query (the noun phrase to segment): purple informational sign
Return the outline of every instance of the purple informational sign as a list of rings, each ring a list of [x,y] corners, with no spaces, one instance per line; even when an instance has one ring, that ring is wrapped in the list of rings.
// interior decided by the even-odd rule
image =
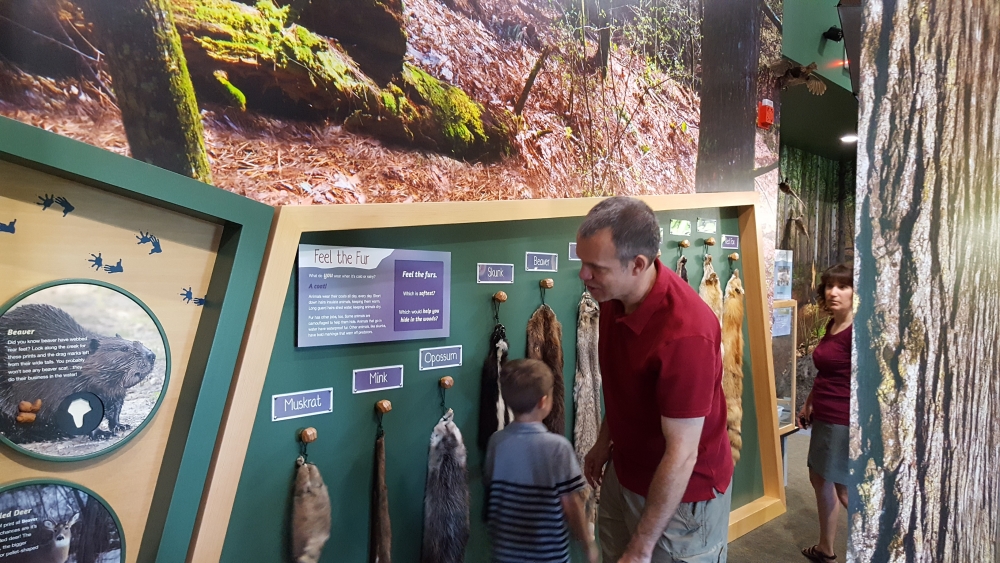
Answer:
[[[724,249],[739,250],[739,235],[730,235],[722,234],[721,248]]]
[[[383,390],[403,388],[403,365],[396,365],[373,368],[358,369],[353,371],[353,394]]]
[[[333,412],[332,401],[333,388],[328,388],[275,395],[272,396],[272,421],[271,422]]]
[[[307,245],[299,245],[298,288],[297,347],[306,347],[448,337],[450,333],[450,302],[451,254],[446,252]]]

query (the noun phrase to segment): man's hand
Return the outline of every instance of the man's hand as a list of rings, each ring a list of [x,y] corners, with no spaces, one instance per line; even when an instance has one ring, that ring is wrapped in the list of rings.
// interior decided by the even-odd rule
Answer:
[[[635,555],[628,551],[618,560],[618,563],[651,563],[651,555]]]
[[[584,459],[584,474],[590,486],[595,488],[599,486],[603,479],[604,470],[611,457],[612,448],[610,439],[602,439],[599,437],[596,443],[586,455]]]

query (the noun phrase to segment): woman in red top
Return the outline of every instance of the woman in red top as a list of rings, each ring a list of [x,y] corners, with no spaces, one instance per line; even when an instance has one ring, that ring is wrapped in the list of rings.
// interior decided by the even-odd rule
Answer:
[[[801,550],[804,556],[818,563],[835,563],[834,544],[840,505],[847,507],[848,499],[846,484],[848,475],[849,445],[849,421],[853,307],[853,270],[844,264],[837,264],[823,273],[818,291],[819,305],[832,314],[824,336],[813,352],[813,361],[818,371],[813,388],[798,416],[798,425],[803,428],[812,425],[808,459],[810,479],[815,491],[820,523],[820,539],[818,544]]]

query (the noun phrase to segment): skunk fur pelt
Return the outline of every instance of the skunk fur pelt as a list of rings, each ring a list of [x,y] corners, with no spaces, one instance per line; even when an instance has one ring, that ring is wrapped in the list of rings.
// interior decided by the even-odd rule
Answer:
[[[554,433],[563,435],[565,431],[564,392],[563,369],[564,362],[561,344],[562,334],[562,328],[553,310],[547,305],[543,304],[534,312],[529,320],[527,328],[526,357],[543,361],[552,371],[554,378],[553,398],[551,412],[543,421],[548,430]]]
[[[703,278],[699,287],[699,293],[703,300],[707,303],[721,323],[723,304],[723,297],[720,285],[720,281],[712,265],[712,255],[706,254],[704,261],[704,271]]]
[[[492,434],[502,429],[513,420],[513,415],[504,403],[500,389],[499,373],[502,366],[507,360],[508,354],[508,344],[506,339],[505,328],[502,324],[496,324],[490,340],[489,353],[484,363],[481,374],[479,424],[477,442],[480,449],[485,452]]]
[[[291,538],[292,560],[296,563],[318,563],[323,548],[330,536],[331,524],[331,506],[328,491],[316,465],[307,462],[300,455],[295,462],[298,466],[293,497]]]
[[[739,460],[742,446],[741,429],[743,411],[742,406],[743,380],[743,321],[744,309],[743,296],[744,292],[738,270],[734,270],[733,274],[727,285],[722,328],[723,350],[723,389],[727,405],[727,426],[734,464]]]
[[[462,563],[470,533],[469,496],[468,474],[466,463],[466,451],[459,428],[453,421],[453,412],[450,408],[434,428],[431,437],[424,505],[424,521],[421,563]]]
[[[374,472],[370,516],[370,540],[369,563],[391,563],[391,523],[389,513],[387,487],[385,477],[386,472],[384,436],[380,434],[377,438],[375,445],[375,455]]]
[[[602,418],[601,407],[601,376],[598,355],[599,305],[586,290],[582,296],[579,306],[577,333],[577,363],[574,388],[574,398],[576,414],[574,428],[574,444],[579,464],[583,468],[585,456],[596,442]],[[588,521],[593,524],[596,520],[596,512],[599,490],[592,490],[588,484],[585,488],[585,508]]]
[[[687,259],[685,256],[680,256],[678,259],[675,272],[684,280],[682,281],[688,282],[688,276],[686,267]]]

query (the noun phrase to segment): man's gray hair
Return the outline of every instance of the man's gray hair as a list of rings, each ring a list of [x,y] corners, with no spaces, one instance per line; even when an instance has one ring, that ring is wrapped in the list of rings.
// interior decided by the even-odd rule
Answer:
[[[602,201],[592,208],[579,228],[578,233],[579,238],[590,238],[603,229],[610,229],[617,256],[624,267],[634,258],[641,255],[647,257],[651,262],[656,259],[661,243],[660,227],[656,217],[651,208],[641,200],[622,196],[615,196]]]

